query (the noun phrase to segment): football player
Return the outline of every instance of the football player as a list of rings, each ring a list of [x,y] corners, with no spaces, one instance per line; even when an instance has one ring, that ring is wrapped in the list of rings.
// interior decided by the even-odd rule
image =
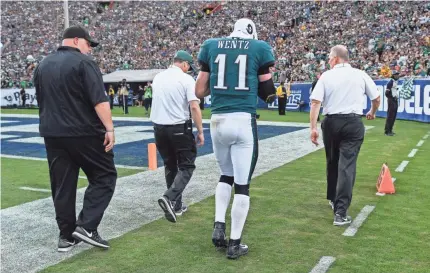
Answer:
[[[201,67],[196,83],[196,96],[202,98],[211,94],[211,124],[210,128],[213,148],[221,174],[216,190],[215,199],[215,220],[212,241],[216,247],[227,247],[227,258],[235,259],[248,253],[248,246],[241,244],[241,235],[247,216],[250,204],[249,191],[250,182],[258,157],[258,143],[256,117],[257,96],[269,103],[273,101],[276,92],[269,68],[274,66],[275,60],[273,50],[268,43],[258,40],[256,28],[254,22],[243,17],[235,23],[234,29],[229,37],[206,40],[202,45],[198,56],[198,60]],[[233,184],[235,193],[231,211],[231,229],[230,238],[227,245],[225,230],[225,215],[230,202],[231,192]]]

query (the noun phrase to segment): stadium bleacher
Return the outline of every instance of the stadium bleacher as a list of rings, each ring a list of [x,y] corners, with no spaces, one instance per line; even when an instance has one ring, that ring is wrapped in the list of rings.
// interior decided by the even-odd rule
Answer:
[[[299,2],[199,2],[177,1],[167,2],[117,1],[101,6],[99,2],[69,2],[70,25],[84,25],[102,44],[92,54],[104,74],[123,69],[151,69],[166,68],[171,61],[172,53],[179,49],[186,49],[196,58],[201,43],[206,39],[229,34],[237,18],[247,17],[255,21],[260,39],[269,42],[274,48],[277,59],[276,71],[288,71],[293,81],[313,81],[317,74],[328,69],[327,57],[330,47],[339,43],[347,45],[350,51],[352,65],[365,70],[375,79],[390,77],[392,69],[400,71],[402,76],[425,76],[430,74],[430,2],[390,2],[385,1],[347,2],[321,1]],[[2,88],[30,84],[33,69],[41,59],[59,46],[64,25],[63,3],[59,2],[2,2],[1,39],[2,47],[1,68]]]

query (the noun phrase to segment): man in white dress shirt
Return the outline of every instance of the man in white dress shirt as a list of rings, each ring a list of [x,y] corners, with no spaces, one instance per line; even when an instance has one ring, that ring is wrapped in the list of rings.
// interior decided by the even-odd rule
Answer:
[[[194,69],[192,56],[186,51],[181,50],[177,51],[173,59],[173,64],[166,70],[156,75],[152,83],[153,97],[150,119],[154,124],[154,130],[156,146],[163,160],[165,168],[165,177],[167,186],[167,190],[158,201],[165,214],[166,219],[171,222],[176,222],[176,216],[181,215],[188,209],[182,202],[182,194],[191,178],[195,167],[195,160],[197,155],[196,144],[201,147],[204,143],[204,139],[200,106],[200,101],[195,94],[195,81],[191,76],[186,73],[190,70]],[[196,138],[193,134],[191,116],[197,130]]]
[[[380,103],[380,96],[374,81],[363,71],[351,67],[348,62],[349,58],[347,47],[340,45],[332,47],[329,57],[330,70],[322,74],[310,98],[312,102],[310,115],[311,139],[314,144],[318,145],[317,117],[322,103],[325,118],[321,124],[326,155],[327,173],[327,197],[335,213],[333,225],[341,226],[351,223],[352,218],[346,214],[350,205],[352,197],[352,190],[354,185],[356,172],[356,162],[364,137],[365,129],[361,117],[363,113],[363,106],[367,95],[372,102],[371,108],[365,117],[369,120],[374,119]]]

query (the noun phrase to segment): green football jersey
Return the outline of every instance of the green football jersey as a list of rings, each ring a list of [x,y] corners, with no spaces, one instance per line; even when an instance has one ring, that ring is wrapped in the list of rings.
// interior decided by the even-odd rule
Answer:
[[[245,112],[253,114],[256,113],[259,80],[258,75],[259,69],[263,67],[273,65],[275,61],[273,50],[269,44],[263,41],[250,39],[231,38],[207,39],[202,45],[198,57],[198,61],[206,64],[210,70],[211,111],[211,113],[220,113]]]

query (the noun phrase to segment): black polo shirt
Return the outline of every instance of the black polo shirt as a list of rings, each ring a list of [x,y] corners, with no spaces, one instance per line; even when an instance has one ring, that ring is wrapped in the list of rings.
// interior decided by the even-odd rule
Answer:
[[[74,137],[104,135],[105,129],[94,108],[97,104],[109,101],[105,91],[102,76],[100,70],[92,58],[81,53],[79,49],[64,46],[60,46],[57,51],[45,57],[35,70],[34,75],[34,82],[39,109],[40,121],[39,129],[41,137]]]

